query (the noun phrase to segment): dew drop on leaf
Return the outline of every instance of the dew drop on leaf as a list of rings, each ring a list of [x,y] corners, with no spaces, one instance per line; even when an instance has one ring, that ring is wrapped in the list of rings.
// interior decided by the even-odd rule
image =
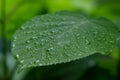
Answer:
[[[39,63],[41,61],[37,60],[36,59],[36,63]]]
[[[101,40],[106,41],[106,39],[104,38]]]
[[[111,41],[113,40],[109,41],[111,44],[115,44],[115,41]]]
[[[52,34],[56,32],[54,31],[53,29],[51,32]]]
[[[15,46],[15,44],[12,44],[13,49]]]
[[[23,60],[21,60],[20,63],[21,64],[25,61]]]
[[[96,35],[99,33],[96,31],[94,31],[93,34]]]
[[[26,46],[27,51],[28,50],[29,50],[33,49],[29,46]]]
[[[18,53],[16,56],[17,60],[19,57]]]
[[[24,30],[25,28],[26,27],[21,27],[21,30]]]
[[[89,45],[91,43],[87,40],[85,40],[87,45]]]
[[[27,39],[26,43],[30,43],[29,39],[28,41]]]

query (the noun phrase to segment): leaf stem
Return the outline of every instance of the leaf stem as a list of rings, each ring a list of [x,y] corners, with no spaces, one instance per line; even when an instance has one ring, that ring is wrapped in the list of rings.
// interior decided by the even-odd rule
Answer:
[[[3,60],[4,58],[3,62],[4,70],[4,80],[7,80],[7,70],[8,72],[7,67],[7,58],[6,45],[6,41],[5,28],[5,22],[6,24],[5,19],[6,15],[5,17],[6,13],[5,15],[5,5],[6,1],[5,0],[1,0],[1,4],[2,2],[1,6],[2,10],[1,8],[2,19],[1,24],[2,25],[1,28],[2,42],[2,52],[4,56]]]
[[[20,0],[22,1],[18,1],[8,13],[5,18],[6,18],[5,21],[5,22],[9,21],[9,20],[20,7],[22,4],[22,2],[25,0]]]

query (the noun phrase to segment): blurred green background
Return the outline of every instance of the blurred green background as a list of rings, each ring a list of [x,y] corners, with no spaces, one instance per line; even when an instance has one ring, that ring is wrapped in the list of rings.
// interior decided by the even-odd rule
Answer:
[[[119,55],[120,53],[120,49],[116,48],[113,53],[113,54],[106,56],[98,55],[100,54],[95,55],[82,59],[71,62],[65,64],[61,64],[50,66],[41,67],[33,68],[24,71],[18,74],[16,71],[16,63],[11,51],[11,43],[12,37],[15,31],[24,23],[28,20],[34,17],[34,16],[41,15],[58,11],[62,10],[66,10],[78,12],[81,12],[93,17],[98,17],[100,16],[105,17],[113,21],[119,28],[120,30],[120,0],[0,0],[0,80],[4,80],[3,75],[4,77],[4,60],[3,47],[5,47],[6,56],[7,68],[7,75],[8,79],[6,80],[89,80],[87,79],[94,80],[120,80],[120,78],[118,78],[120,69],[120,59]],[[3,28],[3,22],[5,23],[4,28],[4,32],[2,28],[2,26]],[[117,45],[120,46],[120,39]],[[2,31],[4,33],[4,37],[2,33]]]

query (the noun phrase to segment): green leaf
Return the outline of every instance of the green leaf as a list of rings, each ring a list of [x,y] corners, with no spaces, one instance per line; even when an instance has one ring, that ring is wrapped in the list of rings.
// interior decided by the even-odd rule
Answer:
[[[6,0],[6,4],[5,5],[6,9],[5,13],[6,11],[5,15],[6,13],[6,25],[5,34],[7,39],[11,39],[12,36],[16,29],[18,29],[22,23],[29,19],[38,14],[41,14],[42,10],[42,8],[43,4],[44,6],[43,1],[39,0],[13,0],[15,1]],[[1,20],[2,19],[2,15],[1,15],[0,16]],[[31,10],[30,14],[27,13]],[[2,7],[0,7],[0,9],[1,11]],[[0,4],[2,4],[1,2],[0,0]],[[2,13],[0,12],[0,14]],[[1,28],[1,24],[0,26]],[[25,15],[27,16],[24,16]]]
[[[60,63],[67,62],[78,59],[83,58],[96,53],[109,54],[115,45],[118,32],[118,28],[110,21],[106,19],[102,18],[100,18],[92,19],[86,16],[79,13],[77,13],[66,11],[62,11],[54,13],[38,16],[27,22],[19,29],[16,32],[14,36],[12,52],[16,56],[19,66],[19,70],[21,70],[28,67],[43,66],[55,64]]]

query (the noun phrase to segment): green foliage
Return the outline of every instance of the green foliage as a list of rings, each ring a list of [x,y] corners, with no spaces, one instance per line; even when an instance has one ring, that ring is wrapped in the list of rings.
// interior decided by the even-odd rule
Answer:
[[[6,0],[6,6],[5,4],[6,11],[5,9],[6,13],[6,20],[5,18],[6,24],[6,30],[5,28],[6,37],[9,39],[11,39],[12,36],[16,30],[17,29],[26,21],[34,16],[40,14],[38,15],[48,12],[53,12],[62,10],[79,11],[83,12],[87,14],[92,14],[94,16],[103,16],[108,18],[114,21],[115,21],[120,18],[119,15],[120,17],[120,9],[119,11],[120,7],[119,5],[120,1],[118,0],[109,0],[111,1],[105,0],[16,0],[12,1],[10,0]],[[0,11],[0,23],[1,25],[1,20],[5,20],[1,18],[3,17],[2,16]],[[2,7],[0,6],[0,10],[2,10]],[[0,2],[0,4],[1,6],[2,2]],[[0,38],[1,36],[1,31],[0,33]]]
[[[64,10],[77,10],[89,13],[91,13],[94,9],[96,5],[95,4],[95,0],[56,0],[58,1],[54,0],[48,0],[47,3],[49,7],[48,7],[50,12]]]
[[[119,3],[120,5],[120,0],[96,0],[96,4],[97,2],[96,7],[92,13],[95,15],[102,16],[104,16],[114,21],[115,21],[120,18],[120,8]]]
[[[2,19],[1,17],[3,16],[0,16],[1,19],[6,21],[6,27],[5,31],[6,35],[7,38],[11,38],[11,37],[15,31],[15,30],[19,28],[22,24],[23,23],[27,20],[33,17],[33,16],[38,14],[39,12],[39,15],[42,11],[42,3],[44,3],[40,0],[16,0],[12,1],[10,0],[6,0],[6,12],[5,10],[6,14],[6,19]],[[3,7],[0,7],[0,11],[2,8]],[[1,11],[0,13],[1,15]]]
[[[79,13],[70,12],[66,11],[63,11],[59,12],[38,16],[27,22],[19,29],[16,32],[14,36],[12,52],[16,56],[19,66],[19,70],[29,67],[42,66],[55,64],[60,63],[67,62],[81,58],[97,53],[107,54],[111,53],[116,43],[117,36],[118,32],[118,28],[110,21],[104,18],[92,18],[92,19],[86,16]]]

